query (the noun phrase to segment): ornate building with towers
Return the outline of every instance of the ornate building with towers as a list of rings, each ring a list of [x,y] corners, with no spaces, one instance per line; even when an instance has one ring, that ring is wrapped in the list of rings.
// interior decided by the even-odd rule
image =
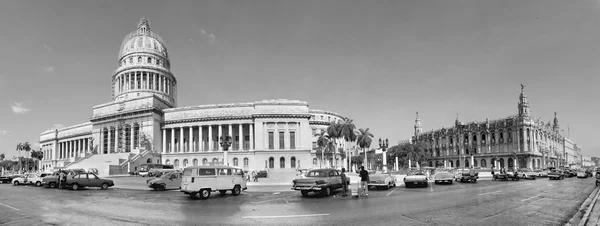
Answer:
[[[295,170],[297,168],[311,168],[318,165],[312,143],[315,139],[313,135],[315,130],[321,130],[333,122],[343,120],[344,116],[328,111],[309,109],[308,103],[296,100],[275,99],[244,103],[217,104],[181,107],[177,107],[178,80],[171,71],[171,63],[165,42],[159,35],[151,30],[149,21],[142,17],[136,30],[125,36],[118,54],[118,67],[111,77],[111,102],[93,106],[92,115],[89,122],[58,129],[48,130],[40,134],[40,146],[45,158],[39,163],[42,169],[73,168],[97,168],[100,175],[123,174],[136,171],[141,164],[150,163],[170,164],[177,168],[195,165],[218,164],[227,164],[245,169]],[[222,137],[231,142],[227,151],[221,144]]]
[[[482,122],[472,122],[462,123],[457,115],[454,125],[449,128],[444,128],[423,132],[420,119],[417,112],[414,128],[414,135],[411,142],[423,142],[432,156],[431,160],[426,164],[432,167],[475,167],[490,168],[490,167],[511,169],[516,167],[533,169],[565,165],[565,139],[562,135],[556,112],[553,120],[545,123],[539,118],[533,118],[527,98],[524,92],[525,87],[521,84],[521,91],[519,98],[517,115],[495,120],[486,120]]]

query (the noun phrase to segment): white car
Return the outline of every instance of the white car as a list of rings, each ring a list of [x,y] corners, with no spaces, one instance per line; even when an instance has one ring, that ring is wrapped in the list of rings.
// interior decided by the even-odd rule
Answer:
[[[12,180],[12,184],[14,185],[27,184],[34,184],[37,186],[41,186],[42,184],[42,178],[48,175],[47,173],[38,174],[30,173],[28,174],[26,174],[20,177],[15,178]]]
[[[427,177],[423,171],[419,170],[411,170],[404,179],[405,186],[408,188],[409,187],[413,187],[419,185],[426,187],[428,186],[428,181]]]

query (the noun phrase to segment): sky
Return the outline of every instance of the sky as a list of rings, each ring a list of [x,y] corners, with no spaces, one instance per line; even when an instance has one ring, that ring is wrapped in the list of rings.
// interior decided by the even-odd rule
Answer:
[[[0,153],[18,157],[15,147],[20,142],[31,142],[37,150],[40,133],[48,129],[89,122],[93,106],[111,101],[111,78],[118,65],[118,51],[124,36],[135,29],[141,17],[148,18],[152,30],[165,40],[169,52],[172,71],[178,80],[178,106],[248,102],[278,98],[307,101],[310,108],[336,112],[353,119],[358,128],[369,128],[376,138],[388,138],[392,145],[413,135],[415,114],[418,110],[424,131],[452,126],[458,112],[462,122],[492,120],[516,114],[520,84],[524,84],[533,115],[548,122],[557,111],[560,126],[571,133],[567,135],[581,146],[584,155],[600,156],[600,143],[595,142],[600,122],[600,88],[600,9],[598,1],[586,0],[569,1],[559,0],[385,0],[362,1],[341,0],[135,1],[36,1],[16,0],[0,2]]]

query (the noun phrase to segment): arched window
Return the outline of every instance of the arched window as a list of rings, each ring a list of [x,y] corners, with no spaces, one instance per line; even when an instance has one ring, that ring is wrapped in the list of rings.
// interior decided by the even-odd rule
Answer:
[[[456,160],[456,166],[457,168],[460,167],[460,160]]]
[[[193,166],[198,166],[198,159],[194,158],[193,161]]]
[[[150,158],[148,158],[146,162],[147,163],[152,163],[152,159]]]
[[[534,160],[533,158],[531,163],[533,168],[536,168],[535,162],[535,158]]]
[[[280,159],[280,168],[285,168],[285,159],[286,158],[282,157]]]
[[[433,167],[433,165],[432,161],[429,161],[429,167]]]
[[[188,166],[188,159],[184,159],[183,162],[183,166],[184,168]]]
[[[474,158],[473,167],[477,167],[478,165],[478,161],[475,159]]]
[[[504,168],[505,166],[504,159],[502,158],[500,158],[498,162],[499,162],[500,168]]]
[[[138,57],[138,61],[136,62],[141,63],[142,61],[142,57]]]
[[[296,158],[295,157],[291,157],[290,164],[291,162],[291,168],[296,168]]]
[[[150,57],[147,58],[147,62],[149,65],[152,61],[152,58]]]
[[[207,165],[208,161],[207,158],[203,158],[202,163],[202,165]]]
[[[215,166],[218,162],[218,159],[217,158],[213,158],[212,161],[212,162]]]
[[[440,162],[438,161],[435,162],[435,167],[439,167],[440,166]]]
[[[249,164],[249,159],[248,158],[244,158],[243,160],[244,162],[244,166],[248,166]]]
[[[179,161],[180,160],[176,159],[174,161],[174,167],[177,168],[179,167]]]
[[[537,168],[541,168],[540,159],[537,159],[537,166],[536,164]]]
[[[274,158],[272,157],[269,158],[269,163],[268,168],[272,168],[270,169],[274,168]]]
[[[469,160],[465,160],[465,167],[470,167],[469,162]]]
[[[129,59],[129,63],[132,64],[133,62],[133,58],[131,56]]]
[[[317,158],[313,158],[313,165],[317,165]]]
[[[509,158],[508,161],[508,165],[509,169],[510,167],[514,167],[514,162],[512,158]]]
[[[157,66],[158,65],[160,65],[160,60],[158,58],[156,61]]]
[[[238,158],[233,158],[233,164],[234,166],[238,166]]]
[[[170,161],[168,158],[165,162],[166,165],[170,165]]]
[[[487,160],[483,159],[481,161],[481,167],[487,167],[486,161]]]

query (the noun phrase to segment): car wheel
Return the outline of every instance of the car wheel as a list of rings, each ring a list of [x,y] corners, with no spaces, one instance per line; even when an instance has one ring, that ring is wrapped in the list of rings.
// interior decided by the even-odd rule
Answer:
[[[101,185],[101,189],[103,190],[107,190],[108,188],[108,183],[104,183]]]
[[[78,190],[79,186],[78,188],[78,184],[73,184],[72,187],[73,190]]]
[[[237,196],[241,194],[241,187],[238,185],[236,185],[232,190],[232,194],[235,196]]]
[[[13,183],[15,186],[19,185],[19,183],[20,182],[16,181]]]
[[[155,185],[153,188],[154,191],[158,191],[158,189]]]
[[[52,188],[56,188],[56,183],[49,183],[49,187]]]
[[[161,191],[165,191],[166,189],[166,185],[165,184],[161,184],[159,187],[160,192]]]
[[[308,195],[309,191],[305,190],[301,190],[301,193],[303,197],[308,197]]]
[[[453,184],[453,183],[452,179],[450,182],[449,180],[449,184]]]
[[[387,187],[388,191],[391,187],[391,183],[392,182],[388,183]]]
[[[189,195],[192,200],[197,200],[198,198],[198,193],[194,192],[190,193]]]
[[[329,196],[331,194],[331,190],[330,187],[326,187],[325,190],[324,189],[322,195],[325,197]]]
[[[42,184],[39,180],[37,183],[36,181],[36,186],[39,186],[37,187],[42,186]]]
[[[203,199],[204,200],[209,198],[210,197],[210,193],[212,193],[207,189],[204,189],[200,190],[200,199]]]

